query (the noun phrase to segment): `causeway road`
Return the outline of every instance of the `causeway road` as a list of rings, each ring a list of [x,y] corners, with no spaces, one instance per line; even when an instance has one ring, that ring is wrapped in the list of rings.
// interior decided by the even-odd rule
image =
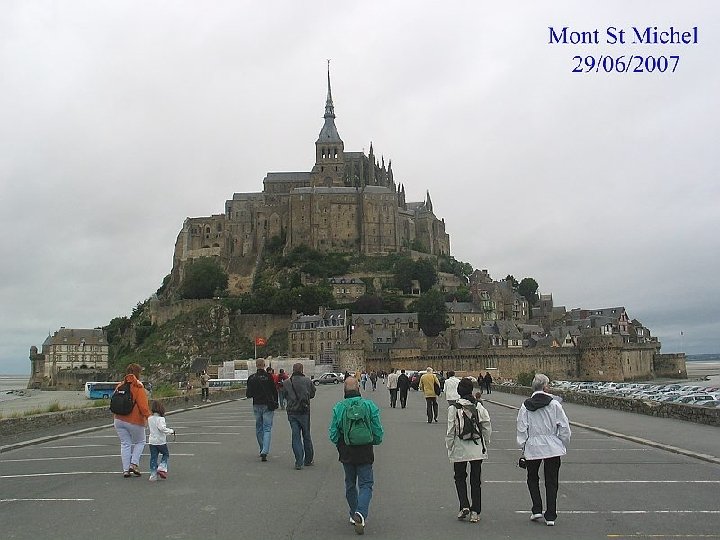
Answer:
[[[340,539],[357,537],[348,521],[341,469],[335,448],[327,441],[327,426],[333,404],[342,397],[342,385],[320,386],[312,405],[312,432],[316,451],[315,465],[294,471],[288,422],[284,411],[276,411],[269,462],[259,460],[251,403],[247,400],[213,403],[168,414],[167,425],[177,429],[177,440],[169,442],[171,455],[169,479],[153,483],[147,481],[147,447],[141,462],[142,478],[122,478],[117,435],[108,424],[42,439],[42,433],[33,433],[34,443],[0,453],[0,539],[72,538],[80,539]],[[519,453],[515,446],[515,408],[523,397],[493,391],[485,403],[494,426],[489,458],[483,465],[483,506],[479,525],[456,520],[458,503],[444,445],[445,424],[441,423],[426,423],[424,397],[411,390],[407,409],[390,409],[387,389],[379,383],[377,391],[364,393],[380,406],[386,434],[384,443],[376,449],[375,486],[365,537],[397,540],[447,538],[519,539],[638,538],[720,538],[720,465],[708,458],[719,456],[720,428],[566,404],[569,419],[587,427],[574,426],[571,446],[560,471],[559,514],[555,528],[529,521],[530,502],[523,471],[515,466]],[[688,451],[682,453],[664,448],[672,446]],[[637,437],[647,442],[629,440],[620,436]]]

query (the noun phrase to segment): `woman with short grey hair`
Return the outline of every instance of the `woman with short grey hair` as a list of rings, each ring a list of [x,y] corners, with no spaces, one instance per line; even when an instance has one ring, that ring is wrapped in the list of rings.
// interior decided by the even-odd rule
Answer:
[[[549,392],[549,378],[543,374],[536,374],[532,382],[532,396],[525,400],[517,415],[517,443],[522,450],[526,461],[527,483],[532,502],[531,521],[537,521],[543,517],[547,526],[554,526],[557,517],[556,502],[559,483],[559,472],[562,456],[566,454],[566,447],[570,442],[571,432],[568,419],[561,404]],[[544,468],[546,499],[546,508],[543,515],[543,505],[539,485],[539,468],[542,463]]]

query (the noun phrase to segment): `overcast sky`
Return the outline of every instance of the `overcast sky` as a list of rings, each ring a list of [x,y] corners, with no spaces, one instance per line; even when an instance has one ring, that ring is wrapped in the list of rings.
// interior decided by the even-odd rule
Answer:
[[[171,269],[174,242],[185,218],[221,213],[234,192],[260,191],[267,171],[309,171],[314,163],[314,144],[323,122],[326,87],[326,59],[330,58],[337,127],[348,151],[367,151],[372,140],[376,155],[392,161],[395,181],[404,183],[408,201],[421,201],[429,189],[436,215],[445,219],[454,257],[501,277],[535,277],[542,293],[552,293],[557,306],[592,308],[623,306],[662,340],[664,352],[720,352],[720,239],[718,35],[720,7],[716,1],[647,1],[405,2],[75,1],[3,0],[0,9],[0,373],[29,373],[28,349],[62,326],[80,328],[102,327],[154,293]],[[675,73],[572,73],[575,55],[680,55]],[[685,31],[698,26],[698,45],[605,44],[605,28],[672,27]],[[600,45],[548,44],[550,27],[582,31],[599,29]]]

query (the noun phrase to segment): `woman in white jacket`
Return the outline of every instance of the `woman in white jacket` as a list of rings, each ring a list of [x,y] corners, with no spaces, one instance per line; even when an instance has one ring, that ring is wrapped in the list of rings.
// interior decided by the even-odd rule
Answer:
[[[566,454],[566,447],[570,442],[571,432],[568,419],[561,404],[549,392],[549,378],[543,374],[536,374],[532,382],[533,395],[525,400],[517,415],[517,444],[522,449],[526,463],[528,487],[532,501],[531,521],[536,521],[544,517],[547,526],[554,526],[557,516],[556,503],[559,480],[558,480],[561,457]],[[546,509],[544,515],[539,485],[539,466],[544,462],[544,471],[546,498]]]
[[[457,390],[460,397],[454,404],[448,407],[447,421],[446,444],[449,460],[453,464],[455,484],[460,505],[460,510],[457,516],[461,521],[470,515],[470,522],[477,524],[481,510],[481,468],[482,460],[487,459],[487,446],[492,431],[489,414],[485,408],[472,396],[473,384],[470,379],[464,378],[458,383]],[[479,424],[480,438],[461,438],[462,429],[458,418],[464,411],[477,413],[476,420]],[[468,501],[467,474],[468,463],[470,467],[470,488],[472,504]],[[470,421],[467,417],[464,421]]]

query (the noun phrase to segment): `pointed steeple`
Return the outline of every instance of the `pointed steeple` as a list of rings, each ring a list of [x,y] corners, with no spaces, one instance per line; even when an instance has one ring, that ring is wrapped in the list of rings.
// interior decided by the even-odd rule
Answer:
[[[316,143],[342,143],[336,127],[334,120],[336,117],[334,111],[334,105],[332,100],[329,65],[329,61],[328,59],[327,84],[328,86],[324,117],[325,121]]]
[[[428,210],[429,212],[433,212],[432,204],[429,192],[429,189],[427,192],[425,206],[427,211]]]
[[[335,118],[334,107],[332,99],[331,88],[330,76],[329,65],[330,61],[328,59],[327,80],[327,95],[325,109],[325,113],[324,118]]]

